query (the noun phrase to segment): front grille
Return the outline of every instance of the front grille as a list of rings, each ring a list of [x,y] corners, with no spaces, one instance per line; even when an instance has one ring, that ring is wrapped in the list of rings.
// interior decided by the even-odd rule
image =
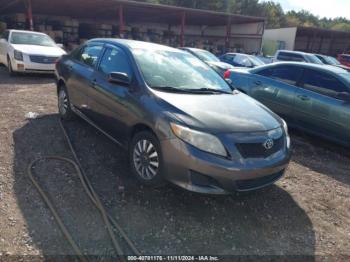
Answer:
[[[39,56],[37,55],[30,55],[29,58],[30,56],[30,61],[34,63],[47,64],[54,64],[55,62],[58,58],[58,57]]]
[[[264,147],[264,143],[240,143],[236,144],[237,148],[239,152],[243,158],[267,158],[272,155],[276,153],[282,149],[284,145],[284,136],[283,136],[278,139],[274,139],[274,144],[272,148],[271,149],[267,149]]]

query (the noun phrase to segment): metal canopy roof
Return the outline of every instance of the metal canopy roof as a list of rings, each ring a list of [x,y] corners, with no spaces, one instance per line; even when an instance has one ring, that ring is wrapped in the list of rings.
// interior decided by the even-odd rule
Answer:
[[[124,0],[36,0],[32,0],[32,8],[34,14],[42,14],[68,16],[75,18],[92,18],[117,19],[119,6],[122,5],[124,9],[124,15],[126,22],[140,21],[149,22],[157,22],[173,24],[179,24],[181,20],[180,16],[184,11],[186,14],[186,25],[202,25],[213,26],[226,25],[229,17],[233,24],[246,23],[264,22],[266,18],[249,16],[235,15],[225,13],[179,7]],[[0,14],[21,13],[26,12],[23,0],[0,0]]]

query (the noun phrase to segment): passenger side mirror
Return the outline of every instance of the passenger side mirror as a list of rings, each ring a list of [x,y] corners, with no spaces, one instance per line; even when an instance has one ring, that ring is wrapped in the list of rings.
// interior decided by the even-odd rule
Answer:
[[[111,72],[108,77],[108,81],[112,83],[119,84],[127,86],[131,85],[130,84],[130,79],[128,75],[128,74],[120,72]]]
[[[337,98],[344,101],[349,102],[350,102],[350,93],[348,92],[339,92],[338,94],[337,92],[336,98]]]

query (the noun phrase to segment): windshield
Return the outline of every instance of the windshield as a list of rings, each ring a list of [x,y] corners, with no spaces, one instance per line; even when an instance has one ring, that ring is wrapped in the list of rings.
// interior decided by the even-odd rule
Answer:
[[[198,57],[204,61],[216,62],[220,62],[220,60],[213,54],[207,51],[203,50],[193,50],[193,51]]]
[[[190,54],[182,52],[165,50],[157,50],[133,49],[132,52],[141,70],[147,84],[151,87],[165,90],[171,88],[181,90],[190,90],[211,89],[228,92],[232,92],[229,86],[223,78],[212,69],[200,60]]]
[[[249,56],[249,58],[250,62],[254,65],[252,66],[261,66],[266,64],[259,59],[253,56]]]
[[[35,45],[52,47],[55,46],[55,42],[49,37],[47,35],[39,34],[28,33],[18,32],[12,32],[11,37],[10,43],[12,44],[25,45]]]
[[[307,55],[307,57],[309,61],[310,62],[316,64],[318,64],[323,65],[324,63],[318,58],[314,55]]]

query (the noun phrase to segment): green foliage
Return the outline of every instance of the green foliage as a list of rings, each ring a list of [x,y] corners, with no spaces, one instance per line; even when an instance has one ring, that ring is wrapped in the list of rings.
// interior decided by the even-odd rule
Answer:
[[[245,0],[139,0],[137,1],[145,2],[178,6],[200,9],[212,10],[214,11],[229,12],[235,14],[266,17],[267,19],[267,28],[293,27],[297,26],[318,27],[322,28],[346,31],[350,31],[350,20],[343,18],[328,19],[326,18],[320,18],[307,11],[303,10],[298,12],[294,11],[284,12],[280,4],[273,1]]]

